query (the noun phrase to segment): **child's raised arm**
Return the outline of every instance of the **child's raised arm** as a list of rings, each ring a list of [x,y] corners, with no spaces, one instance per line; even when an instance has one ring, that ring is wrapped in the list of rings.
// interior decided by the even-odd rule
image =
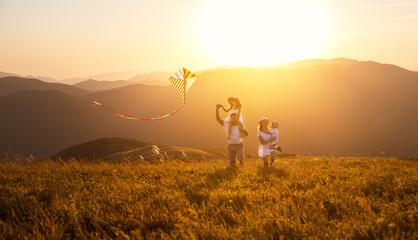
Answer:
[[[221,108],[226,112],[230,111],[232,108],[232,107],[231,105],[229,109],[227,109],[223,106],[221,104]]]

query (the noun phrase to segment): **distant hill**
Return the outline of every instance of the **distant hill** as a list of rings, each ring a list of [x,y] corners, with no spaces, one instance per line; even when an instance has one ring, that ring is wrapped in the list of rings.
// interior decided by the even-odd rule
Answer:
[[[151,85],[168,86],[172,85],[171,84],[168,79],[164,80],[164,81],[156,79],[146,79],[140,82],[142,83],[140,84]]]
[[[164,72],[152,72],[152,73],[137,75],[133,77],[128,79],[128,81],[137,83],[146,84],[148,83],[146,82],[152,82],[153,84],[148,84],[151,85],[170,85],[169,78],[171,76],[170,73]],[[156,83],[158,83],[159,84],[154,84]]]
[[[257,128],[259,119],[263,116],[279,121],[280,143],[285,152],[299,154],[337,156],[375,156],[388,155],[414,158],[418,151],[418,114],[416,110],[418,99],[418,73],[392,65],[358,61],[351,64],[319,64],[290,69],[237,68],[202,72],[186,96],[186,105],[178,113],[164,120],[150,121],[128,120],[115,115],[105,109],[90,106],[94,100],[109,106],[122,113],[135,116],[152,117],[161,116],[181,106],[182,102],[176,90],[171,86],[154,86],[135,84],[108,90],[95,92],[82,97],[73,97],[55,92],[22,92],[12,95],[0,97],[0,111],[3,115],[0,119],[0,152],[10,150],[42,155],[55,153],[69,146],[93,139],[113,137],[132,138],[164,145],[181,146],[195,148],[226,148],[225,130],[215,121],[215,105],[219,103],[226,106],[228,96],[239,97],[243,106],[242,115],[250,135],[244,142],[246,149],[254,150],[258,147]],[[221,117],[224,118],[228,115],[221,111]]]
[[[121,138],[101,138],[72,146],[53,155],[52,158],[59,158],[66,159],[74,157],[77,158],[104,158],[115,153],[121,152],[134,149],[145,146],[150,145],[150,143],[139,141],[140,140]]]
[[[17,77],[5,77],[0,79],[0,96],[2,96],[14,93],[21,91],[32,90],[55,90],[60,91],[67,94],[75,96],[84,96],[89,92],[82,89],[64,84],[58,83],[47,83],[40,80],[36,79]]]
[[[23,77],[26,77],[24,78],[36,79],[40,80],[44,82],[51,83],[58,83],[58,80],[57,80],[53,78],[41,76],[34,76],[28,75]]]
[[[93,75],[88,77],[89,79],[93,79],[101,81],[113,81],[118,79],[125,80],[126,80],[135,76],[139,74],[143,74],[143,71],[130,71],[126,72],[116,72],[104,73]]]
[[[73,86],[89,91],[98,91],[107,90],[120,87],[126,86],[134,83],[126,81],[123,80],[113,81],[101,81],[90,79],[85,81],[84,81],[74,84]]]
[[[144,73],[140,71],[130,71],[126,72],[119,72],[103,73],[90,76],[86,77],[82,77],[70,78],[62,80],[59,82],[66,84],[71,84],[71,85],[79,83],[90,79],[94,79],[100,81],[109,81],[122,80],[126,80],[135,76],[139,74],[140,74]]]
[[[119,138],[103,138],[72,146],[52,156],[53,159],[57,158],[68,159],[73,157],[79,159],[93,159],[117,160],[126,159],[134,159],[157,160],[168,158],[193,159],[198,159],[219,158],[219,156],[199,149],[181,147],[148,143],[133,139]]]
[[[142,159],[150,161],[163,161],[169,159],[194,160],[218,159],[223,157],[223,155],[216,155],[199,149],[193,148],[181,147],[165,145],[156,145],[152,144],[154,145],[150,145],[126,151],[115,153],[111,155],[104,157],[104,160],[112,160],[135,159]]]
[[[28,75],[24,76],[17,74],[10,73],[4,72],[0,72],[0,78],[9,77],[17,77],[24,78],[37,79],[46,82],[48,82],[53,83],[58,81],[54,79],[49,77],[35,76]]]
[[[140,72],[128,72],[124,73],[116,73],[100,74],[84,78],[75,78],[67,79],[60,81],[60,83],[69,84],[80,87],[87,90],[89,89],[106,90],[113,88],[120,87],[129,83],[137,83],[149,85],[155,85],[166,86],[171,84],[169,81],[170,74],[165,72],[155,72],[144,74],[137,74]],[[106,83],[110,81],[112,83]],[[94,83],[91,81],[95,81]]]

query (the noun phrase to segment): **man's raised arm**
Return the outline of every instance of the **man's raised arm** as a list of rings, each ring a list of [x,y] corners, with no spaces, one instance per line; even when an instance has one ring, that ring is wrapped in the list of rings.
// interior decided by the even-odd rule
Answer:
[[[221,106],[222,105],[218,104],[216,106],[216,119],[222,126],[224,123],[224,121],[220,118],[219,113],[219,109]]]

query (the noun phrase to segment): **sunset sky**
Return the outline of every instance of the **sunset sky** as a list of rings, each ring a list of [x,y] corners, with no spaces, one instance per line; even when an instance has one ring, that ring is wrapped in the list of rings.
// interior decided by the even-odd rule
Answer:
[[[257,1],[193,0],[125,0],[121,1],[107,0],[0,0],[0,71],[25,75],[45,76],[59,79],[88,76],[100,73],[134,71],[171,71],[184,66],[193,70],[197,70],[224,65],[239,65],[250,66],[279,63],[308,58],[334,58],[341,57],[395,64],[411,70],[418,71],[418,0],[261,0]]]

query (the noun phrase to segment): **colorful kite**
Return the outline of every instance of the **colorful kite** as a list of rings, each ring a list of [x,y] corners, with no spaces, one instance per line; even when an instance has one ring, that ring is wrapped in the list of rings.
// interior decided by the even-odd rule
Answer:
[[[124,118],[140,120],[159,120],[164,119],[172,115],[181,109],[185,104],[185,97],[187,92],[190,88],[197,78],[195,74],[184,68],[182,68],[177,72],[172,75],[169,79],[172,84],[177,90],[181,96],[184,104],[177,109],[172,112],[160,117],[148,118],[140,117],[136,117],[122,114],[115,111],[114,110],[95,101],[94,102],[93,106],[97,106],[106,108],[108,109],[117,115]]]

